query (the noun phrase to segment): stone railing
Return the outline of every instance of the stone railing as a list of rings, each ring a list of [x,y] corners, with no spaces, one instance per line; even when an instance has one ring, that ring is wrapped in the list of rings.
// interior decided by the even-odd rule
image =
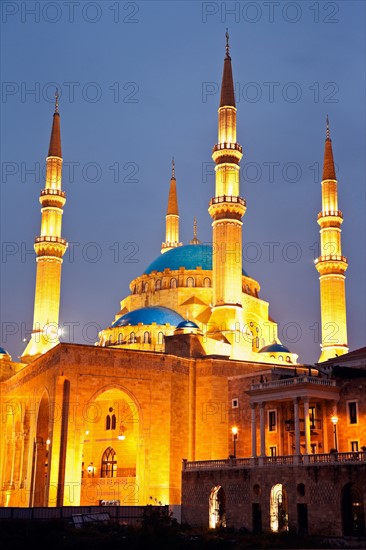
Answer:
[[[309,383],[323,386],[332,387],[336,386],[336,381],[331,379],[326,379],[309,376],[297,376],[299,377],[287,378],[289,379],[275,380],[250,385],[252,390],[263,389],[282,388],[288,386],[298,385],[300,384]]]
[[[184,459],[182,467],[183,471],[214,470],[237,468],[249,468],[269,466],[284,466],[319,465],[345,463],[351,463],[355,464],[366,463],[366,451],[339,453],[337,452],[305,455],[264,456],[236,458],[232,456],[226,459],[199,461],[188,461]]]

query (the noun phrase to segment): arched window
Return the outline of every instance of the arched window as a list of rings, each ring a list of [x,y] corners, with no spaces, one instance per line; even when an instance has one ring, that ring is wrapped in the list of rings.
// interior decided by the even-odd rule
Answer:
[[[188,277],[186,281],[186,287],[193,287],[195,286],[195,282],[193,277]]]
[[[147,282],[143,285],[143,292],[146,292],[144,293],[148,292],[149,288],[149,286]]]
[[[158,335],[158,344],[161,344],[159,345],[163,344],[164,335],[163,332],[159,332]]]
[[[124,334],[120,333],[118,335],[118,344],[122,344],[123,342],[123,335]]]
[[[173,277],[170,281],[170,288],[177,288],[177,280],[174,278]]]
[[[279,355],[278,358],[280,361],[283,361],[283,355]]]
[[[156,279],[155,286],[155,290],[160,290],[161,288],[161,284],[162,282],[159,278],[157,281]]]
[[[115,414],[113,414],[111,420],[111,429],[114,430],[116,429],[116,418]]]
[[[209,528],[214,529],[220,527],[226,527],[226,502],[225,495],[224,491],[222,487],[218,485],[212,488],[209,499]]]
[[[107,415],[106,418],[106,430],[110,430],[111,424],[111,419],[110,415]]]
[[[131,332],[129,336],[129,343],[136,343],[136,337],[135,332]]]
[[[143,338],[143,343],[147,344],[151,343],[150,334],[147,330],[146,332],[145,330]]]
[[[108,477],[106,478],[116,477],[117,469],[117,458],[116,453],[112,447],[108,447],[103,454],[102,458],[101,467],[101,477]]]
[[[211,287],[211,279],[207,277],[205,277],[203,281],[203,286],[207,288],[207,287]]]
[[[275,532],[279,532],[288,531],[288,512],[287,497],[285,489],[282,484],[277,484],[272,487],[270,495],[270,525],[271,531]]]

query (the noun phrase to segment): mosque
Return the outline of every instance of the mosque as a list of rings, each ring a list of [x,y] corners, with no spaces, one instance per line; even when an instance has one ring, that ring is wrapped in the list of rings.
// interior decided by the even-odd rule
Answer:
[[[144,505],[152,498],[167,504],[180,504],[182,461],[214,460],[228,456],[232,442],[229,410],[235,398],[227,392],[232,378],[278,374],[285,377],[308,371],[298,360],[297,354],[284,346],[278,338],[277,322],[269,316],[269,304],[260,297],[260,284],[242,268],[242,226],[247,204],[240,194],[240,162],[244,152],[237,140],[236,123],[237,116],[229,42],[227,34],[218,118],[218,139],[211,152],[215,165],[215,195],[209,199],[208,211],[212,219],[212,245],[200,243],[195,225],[194,238],[187,244],[180,243],[177,181],[173,159],[166,215],[166,229],[159,256],[130,284],[130,294],[122,299],[110,325],[102,330],[95,345],[59,342],[59,313],[62,261],[68,245],[62,234],[62,216],[67,197],[62,188],[62,161],[60,114],[57,96],[46,165],[46,181],[40,195],[41,211],[41,230],[35,240],[36,266],[33,331],[19,362],[13,361],[5,349],[0,348],[0,384],[3,418],[1,427],[0,484],[0,506],[16,507],[97,505],[104,500],[131,505]],[[327,342],[327,333],[323,332],[319,364],[348,353],[345,295],[345,274],[348,260],[342,255],[341,240],[342,212],[338,208],[337,185],[329,127],[327,120],[321,195],[322,209],[317,220],[320,227],[321,253],[314,266],[319,273],[321,324],[338,323],[338,342]],[[337,400],[332,390],[326,399]],[[294,453],[290,445],[283,452]],[[267,452],[262,441],[261,452]]]

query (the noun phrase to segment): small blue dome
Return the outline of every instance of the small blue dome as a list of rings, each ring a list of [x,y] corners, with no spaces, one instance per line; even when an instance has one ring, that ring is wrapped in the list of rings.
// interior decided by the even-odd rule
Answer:
[[[0,347],[0,355],[9,355],[9,354],[4,348]]]
[[[185,319],[182,316],[172,309],[160,306],[152,306],[150,307],[140,308],[129,312],[125,314],[112,324],[112,327],[121,327],[131,325],[135,326],[142,322],[145,325],[150,325],[155,322],[159,325],[169,324],[175,327]]]
[[[259,349],[259,353],[266,353],[270,352],[283,353],[291,353],[289,349],[281,344],[277,343],[273,343],[264,347],[260,350]]]
[[[144,274],[149,274],[154,271],[161,272],[165,269],[169,269],[173,271],[177,270],[182,267],[188,270],[194,270],[198,267],[200,267],[204,270],[212,270],[212,245],[206,245],[200,244],[198,245],[190,244],[188,245],[180,246],[167,251],[159,256],[145,269]],[[246,272],[242,270],[243,275],[248,276]]]
[[[178,324],[176,328],[178,329],[182,329],[186,328],[190,329],[191,328],[195,329],[199,329],[198,325],[193,322],[194,321],[184,320]]]

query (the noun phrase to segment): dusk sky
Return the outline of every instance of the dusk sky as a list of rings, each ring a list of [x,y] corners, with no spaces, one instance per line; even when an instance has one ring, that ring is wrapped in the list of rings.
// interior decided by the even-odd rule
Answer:
[[[120,308],[120,302],[129,292],[129,284],[158,256],[165,233],[165,216],[173,155],[175,159],[180,219],[180,237],[186,245],[193,236],[193,220],[197,217],[199,239],[204,243],[212,242],[211,219],[207,210],[215,185],[211,150],[217,139],[217,112],[225,48],[225,31],[228,26],[238,112],[238,141],[243,147],[241,166],[241,195],[248,203],[243,222],[243,248],[244,270],[261,284],[260,297],[270,303],[269,314],[279,325],[279,339],[305,363],[317,362],[320,354],[319,327],[320,323],[319,280],[313,261],[319,254],[319,228],[316,217],[321,208],[321,181],[326,117],[328,113],[338,180],[339,208],[343,211],[342,250],[350,263],[346,274],[346,291],[349,350],[365,346],[365,1],[154,2],[92,1],[29,1],[2,1],[1,27],[1,167],[1,344],[16,360],[22,353],[32,327],[36,267],[33,243],[40,230],[40,189],[44,187],[44,170],[52,122],[55,88],[59,88],[63,161],[63,188],[67,197],[63,218],[62,236],[70,243],[63,262],[60,315],[60,324],[64,329],[63,341],[93,344],[99,330],[110,325]]]

